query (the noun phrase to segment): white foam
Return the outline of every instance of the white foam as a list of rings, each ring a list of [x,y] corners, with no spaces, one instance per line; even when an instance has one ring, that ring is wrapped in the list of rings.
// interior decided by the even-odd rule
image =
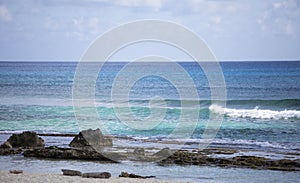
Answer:
[[[224,113],[226,116],[234,118],[244,118],[263,119],[283,119],[300,118],[300,111],[294,110],[285,110],[287,109],[280,111],[264,109],[260,109],[257,107],[256,107],[253,109],[239,109],[227,108],[223,108],[217,105],[212,105],[208,108],[214,113]]]
[[[275,142],[260,141],[252,140],[234,139],[214,139],[213,143],[224,144],[239,145],[243,145],[256,146],[270,148],[275,148],[288,149],[292,147],[287,147],[287,145],[285,145]]]

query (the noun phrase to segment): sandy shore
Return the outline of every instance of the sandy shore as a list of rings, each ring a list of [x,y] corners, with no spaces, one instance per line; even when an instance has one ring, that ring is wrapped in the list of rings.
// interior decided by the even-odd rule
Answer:
[[[174,182],[181,183],[181,182],[170,180],[147,179],[122,178],[114,177],[107,179],[84,178],[76,176],[65,176],[57,174],[40,174],[26,173],[26,172],[22,174],[11,174],[7,172],[0,171],[0,182],[3,183],[10,183],[14,182],[31,183],[31,182],[38,183],[51,183],[56,182],[69,183],[98,183],[96,182],[103,183],[122,183],[126,182],[133,183],[169,183]]]

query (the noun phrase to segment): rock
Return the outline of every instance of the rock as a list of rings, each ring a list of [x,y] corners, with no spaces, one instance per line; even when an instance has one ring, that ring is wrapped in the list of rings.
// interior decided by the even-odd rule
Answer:
[[[129,173],[125,172],[121,172],[121,175],[120,173],[119,177],[132,178],[139,178],[143,179],[150,178],[155,178],[155,176],[143,176]]]
[[[105,179],[103,178],[107,179],[111,177],[111,173],[107,172],[91,172],[89,173],[83,173],[82,176],[84,178],[101,178]]]
[[[80,171],[74,170],[65,169],[61,169],[61,170],[63,173],[63,175],[70,176],[82,176],[82,173]]]
[[[159,165],[167,165],[171,164],[188,165],[213,166],[226,167],[239,167],[257,169],[267,169],[285,171],[300,171],[300,164],[299,160],[293,160],[283,159],[279,160],[262,157],[250,156],[238,156],[226,158],[224,157],[216,157],[210,156],[206,152],[205,154],[185,151],[179,150],[169,157],[158,162]],[[215,154],[216,150],[212,151],[210,149],[210,153]],[[229,151],[226,151],[225,154],[229,153]]]
[[[285,171],[296,171],[296,169],[295,168],[285,167],[268,167],[269,170]]]
[[[6,148],[11,149],[12,148],[12,144],[11,146],[10,142],[7,141],[5,142],[2,144],[1,144],[0,148]]]
[[[78,135],[76,135],[69,145],[71,146],[69,147],[83,148],[92,147],[111,146],[112,146],[112,139],[110,138],[104,137],[100,130],[100,129],[93,130],[91,129],[87,129],[89,130],[85,130],[81,131]]]
[[[170,148],[164,148],[154,154],[154,156],[161,158],[166,158],[172,155],[172,150],[171,152]]]
[[[47,147],[45,148],[40,148],[25,150],[23,154],[26,157],[33,157],[46,158],[65,159],[76,159],[93,160],[106,161],[110,162],[114,162],[101,154],[98,152],[94,150],[84,149],[62,148],[52,147]]]
[[[23,172],[23,170],[10,170],[9,173],[14,174],[22,174]]]
[[[24,148],[35,147],[44,147],[44,140],[38,136],[35,132],[31,132],[27,131],[20,134],[14,134],[7,140],[8,144],[9,142],[13,148],[20,147]]]
[[[19,149],[13,148],[0,148],[0,155],[6,155],[21,154],[23,152],[22,149],[17,148]]]

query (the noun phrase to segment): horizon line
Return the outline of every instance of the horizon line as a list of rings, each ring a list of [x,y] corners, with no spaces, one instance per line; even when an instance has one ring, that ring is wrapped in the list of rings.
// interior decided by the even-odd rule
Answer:
[[[235,59],[229,60],[230,59],[226,59],[222,60],[214,60],[217,62],[282,62],[286,61],[291,62],[296,61],[294,62],[300,61],[300,59],[272,59],[268,60],[264,59],[254,59],[256,60],[247,59],[239,60]],[[35,59],[31,60],[23,60],[15,59],[17,60],[8,59],[6,60],[0,60],[0,62],[79,62],[82,60],[39,60]],[[178,62],[196,62],[196,60],[172,60],[168,61],[150,61],[153,62],[173,62],[171,61]],[[132,62],[132,60],[108,60],[106,61],[102,61],[105,62]],[[101,62],[99,61],[87,61],[90,62]],[[210,61],[200,61],[203,62],[212,62]],[[142,62],[140,61],[135,61],[138,62]]]

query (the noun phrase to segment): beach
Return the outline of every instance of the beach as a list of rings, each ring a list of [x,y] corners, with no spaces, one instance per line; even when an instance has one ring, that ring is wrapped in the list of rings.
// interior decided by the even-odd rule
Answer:
[[[17,154],[0,156],[0,170],[2,171],[0,180],[3,182],[13,180],[11,179],[23,181],[32,180],[40,182],[40,178],[50,182],[58,180],[63,181],[107,181],[114,181],[118,182],[123,180],[136,182],[150,182],[154,181],[159,182],[172,182],[176,181],[191,182],[248,182],[250,178],[254,182],[265,182],[278,181],[283,179],[293,182],[297,181],[300,177],[299,173],[299,165],[293,167],[292,160],[288,166],[287,162],[276,169],[273,166],[283,159],[297,160],[298,154],[278,154],[245,150],[241,151],[236,149],[212,148],[208,148],[201,152],[199,161],[203,163],[191,162],[189,156],[193,155],[192,151],[186,151],[177,149],[180,154],[175,155],[175,159],[181,156],[180,161],[172,162],[174,159],[166,158],[165,163],[136,161],[132,158],[132,153],[124,159],[117,163],[104,160],[104,161],[96,157],[93,158],[91,154],[86,157],[70,157],[69,152],[67,157],[62,155],[67,148],[68,144],[75,137],[66,137],[67,135],[58,136],[57,134],[50,136],[41,136],[45,141],[47,152],[40,154],[42,157],[34,153],[28,157],[27,151],[32,152],[32,150],[25,150],[21,155],[19,150]],[[114,142],[116,142],[114,151],[124,155],[129,155],[124,152],[136,149],[134,147],[143,144],[144,152],[153,151],[153,147],[158,147],[163,142],[150,142],[127,138],[119,138],[114,137]],[[92,172],[111,172],[112,178],[103,180],[95,179],[88,180],[87,178],[62,176],[61,169],[68,169],[80,171],[83,173]],[[122,172],[128,172],[143,176],[155,176],[155,178],[147,179],[125,178],[117,178]],[[11,175],[6,172],[16,169],[24,171],[24,175]],[[11,135],[3,133],[0,137],[1,143]],[[248,157],[250,161],[246,159],[232,161],[228,161],[235,157]],[[266,156],[272,158],[275,164],[271,165],[269,160],[260,159]],[[268,162],[268,167],[262,167],[258,164],[264,164]],[[174,142],[172,142],[174,150],[178,145]],[[54,154],[56,155],[46,158],[47,154]],[[210,159],[204,159],[200,157],[206,157],[205,152]],[[62,148],[59,154],[53,153]],[[132,146],[123,146],[128,143]],[[147,142],[149,147],[144,146]],[[50,146],[54,144],[59,147]],[[220,161],[225,163],[219,164]],[[133,157],[141,157],[137,155]],[[212,161],[215,161],[215,165]]]
[[[179,181],[174,181],[150,179],[140,179],[120,178],[116,178],[104,179],[86,178],[71,176],[65,176],[57,174],[39,174],[35,173],[11,174],[7,172],[0,171],[0,181],[3,183],[16,183],[20,182],[25,183],[29,183],[33,182],[38,183],[51,183],[55,182],[66,183],[70,182],[79,183],[122,183],[126,182],[131,183],[169,183],[174,182],[183,183],[185,182]]]

